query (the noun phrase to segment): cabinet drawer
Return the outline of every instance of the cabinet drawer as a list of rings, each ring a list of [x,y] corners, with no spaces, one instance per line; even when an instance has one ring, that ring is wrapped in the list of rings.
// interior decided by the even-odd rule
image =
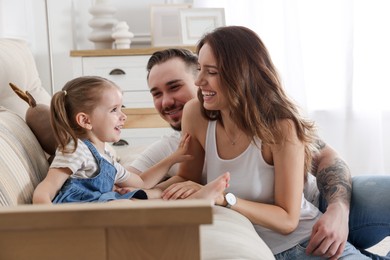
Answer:
[[[128,108],[135,108],[152,107],[154,106],[152,97],[149,91],[123,91],[123,105]]]
[[[103,77],[111,80],[117,84],[125,91],[148,91],[148,88],[146,78],[147,74],[146,69],[146,65],[148,60],[150,56],[141,55],[139,56],[101,57],[84,57],[82,63],[83,61],[83,75],[95,75]]]
[[[106,78],[116,83],[122,90],[124,94],[123,99],[123,104],[127,107],[153,107],[153,100],[148,87],[146,77],[147,76],[146,67],[147,62],[150,56],[148,55],[140,55],[138,56],[126,56],[94,57],[83,57],[82,60],[83,75],[94,75]]]

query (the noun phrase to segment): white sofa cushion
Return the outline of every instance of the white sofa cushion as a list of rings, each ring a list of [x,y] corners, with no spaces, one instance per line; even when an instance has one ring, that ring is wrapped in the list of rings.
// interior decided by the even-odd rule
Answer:
[[[32,194],[34,189],[39,182],[43,180],[47,173],[49,165],[44,152],[34,135],[23,119],[16,114],[0,106],[0,193],[0,206],[14,206],[20,204],[30,204],[32,200]]]
[[[215,206],[213,209],[213,225],[201,225],[201,258],[209,260],[227,260],[231,259],[264,260],[275,259],[271,251],[262,239],[257,234],[251,222],[244,216],[233,210],[219,206]]]
[[[37,103],[49,105],[51,97],[43,87],[39,77],[34,58],[26,42],[22,40],[10,39],[1,38],[0,43],[0,105],[12,110],[24,119],[28,104],[23,100],[17,96],[9,86],[10,82],[15,84],[23,90],[26,90],[33,96]]]

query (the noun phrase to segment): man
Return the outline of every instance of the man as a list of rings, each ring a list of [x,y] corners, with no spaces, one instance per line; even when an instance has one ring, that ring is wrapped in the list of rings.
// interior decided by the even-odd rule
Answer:
[[[307,249],[308,254],[335,259],[340,255],[343,250],[349,233],[349,240],[356,248],[365,249],[377,243],[390,234],[390,202],[378,200],[378,196],[384,198],[382,193],[390,189],[390,178],[386,177],[380,178],[381,187],[364,188],[365,177],[354,179],[354,190],[352,194],[352,186],[351,175],[347,165],[332,148],[321,140],[318,140],[319,153],[313,157],[313,176],[308,181],[305,188],[305,197],[320,208],[324,213],[320,219],[313,228],[311,239]],[[196,78],[198,65],[196,56],[191,51],[180,49],[168,49],[153,54],[147,65],[148,74],[147,78],[150,91],[153,97],[155,107],[163,119],[169,123],[176,132],[170,136],[166,136],[153,144],[138,158],[131,165],[132,171],[140,173],[175,151],[180,139],[181,122],[182,112],[185,103],[196,96],[197,87],[194,82]],[[175,184],[177,190],[183,190],[183,197],[190,193],[199,189],[199,184],[187,181]],[[175,176],[166,182],[165,186],[176,181],[177,165],[170,169],[169,176]],[[378,179],[370,178],[377,183]],[[362,239],[367,237],[368,241]],[[379,228],[382,232],[377,232]]]

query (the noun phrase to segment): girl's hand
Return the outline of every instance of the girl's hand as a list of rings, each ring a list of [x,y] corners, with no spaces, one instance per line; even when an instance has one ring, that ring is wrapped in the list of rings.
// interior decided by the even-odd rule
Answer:
[[[134,188],[128,187],[117,187],[113,190],[116,192],[122,195],[130,192],[134,190]]]
[[[188,150],[190,138],[190,134],[186,133],[182,135],[179,145],[177,149],[171,156],[175,163],[179,163],[185,161],[192,160],[194,156],[186,154]]]

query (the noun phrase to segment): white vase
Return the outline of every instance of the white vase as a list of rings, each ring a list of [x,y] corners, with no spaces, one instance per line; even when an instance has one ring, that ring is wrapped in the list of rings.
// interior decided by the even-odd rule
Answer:
[[[114,40],[111,36],[113,26],[117,24],[118,20],[113,17],[116,12],[116,8],[111,5],[109,0],[96,0],[94,5],[89,9],[89,13],[93,14],[93,18],[89,21],[88,25],[93,29],[88,38],[90,41],[94,42],[96,49],[111,49]]]
[[[134,36],[134,34],[133,33],[129,31],[129,27],[127,23],[125,21],[121,21],[116,24],[113,29],[112,37],[114,40],[114,48],[117,49],[125,49],[130,48],[131,40]]]

